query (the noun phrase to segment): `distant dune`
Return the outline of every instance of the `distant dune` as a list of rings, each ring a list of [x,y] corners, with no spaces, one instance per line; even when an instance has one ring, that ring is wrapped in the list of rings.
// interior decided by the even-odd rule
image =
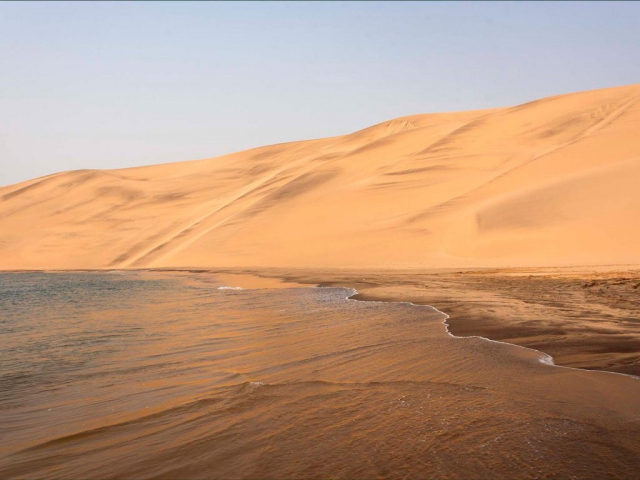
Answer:
[[[388,121],[345,136],[262,147],[213,159],[118,170],[86,170],[66,172],[0,188],[0,269],[43,269],[249,266],[363,268],[493,267],[640,264],[640,84],[550,97],[510,108],[411,116]]]

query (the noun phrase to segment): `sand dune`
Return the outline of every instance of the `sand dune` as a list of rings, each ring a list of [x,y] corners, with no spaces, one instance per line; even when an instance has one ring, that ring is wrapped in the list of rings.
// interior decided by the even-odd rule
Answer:
[[[64,172],[0,189],[0,269],[137,268],[141,267],[234,266],[431,268],[436,267],[500,267],[612,264],[640,264],[640,84],[550,97],[510,108],[412,116],[396,119],[344,136],[269,146],[211,159],[120,170],[87,170]]]

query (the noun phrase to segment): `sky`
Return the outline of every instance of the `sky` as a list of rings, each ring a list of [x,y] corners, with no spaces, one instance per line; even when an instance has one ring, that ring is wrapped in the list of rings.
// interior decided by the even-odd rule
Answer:
[[[218,2],[0,2],[0,186],[66,170],[90,168],[117,168],[212,157],[263,145],[344,134],[396,117],[418,113],[465,110],[514,105],[550,95],[640,82],[640,2],[473,2]]]

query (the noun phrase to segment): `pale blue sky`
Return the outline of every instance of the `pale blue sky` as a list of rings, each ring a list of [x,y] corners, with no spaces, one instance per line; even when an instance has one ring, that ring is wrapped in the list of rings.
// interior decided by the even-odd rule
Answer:
[[[640,2],[442,3],[420,2],[215,3],[193,2],[91,3],[0,3],[0,186],[63,170],[86,168],[113,168],[210,157],[261,145],[348,133],[391,118],[416,113],[473,109],[516,104],[553,94],[640,82]]]

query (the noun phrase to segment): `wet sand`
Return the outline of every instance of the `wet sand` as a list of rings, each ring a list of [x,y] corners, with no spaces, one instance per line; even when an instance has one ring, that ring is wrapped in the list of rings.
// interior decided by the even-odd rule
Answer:
[[[456,336],[480,336],[536,349],[552,355],[555,364],[579,368],[616,372],[640,376],[640,271],[635,267],[608,267],[574,268],[495,269],[463,271],[448,269],[428,271],[356,271],[290,270],[280,269],[245,271],[260,275],[311,284],[350,287],[359,290],[356,298],[364,300],[401,301],[433,306],[451,316],[448,321],[450,331]]]

